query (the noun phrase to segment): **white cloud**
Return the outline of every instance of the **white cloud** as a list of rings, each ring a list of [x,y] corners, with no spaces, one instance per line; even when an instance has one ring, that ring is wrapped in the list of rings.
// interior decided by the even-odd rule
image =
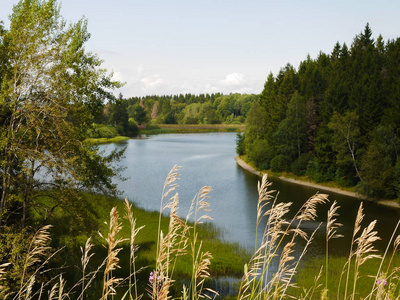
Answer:
[[[225,79],[221,81],[222,84],[226,86],[235,86],[242,85],[244,82],[244,75],[239,73],[234,72],[234,73],[227,74]]]
[[[142,64],[139,64],[137,67],[137,75],[140,76],[144,73],[143,72],[144,69]]]
[[[161,84],[164,82],[164,79],[157,74],[154,74],[140,79],[140,82],[144,85],[142,86],[146,89],[152,88]]]

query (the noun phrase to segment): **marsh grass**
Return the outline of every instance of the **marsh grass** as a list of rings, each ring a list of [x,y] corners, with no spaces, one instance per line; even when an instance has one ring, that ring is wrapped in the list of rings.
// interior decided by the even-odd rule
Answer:
[[[145,129],[140,131],[140,133],[145,134],[155,134],[176,133],[198,133],[221,132],[242,132],[246,129],[244,124],[158,124],[156,129]]]
[[[107,138],[89,138],[85,140],[85,142],[91,145],[96,145],[112,143],[116,143],[125,141],[130,139],[129,137],[123,136],[115,136],[117,137]]]
[[[48,270],[49,261],[58,253],[50,252],[50,226],[44,226],[33,235],[23,260],[17,291],[7,289],[2,280],[13,266],[4,260],[0,266],[0,283],[2,296],[7,295],[11,299],[133,299],[149,298],[154,299],[188,299],[215,298],[219,294],[206,285],[211,276],[217,275],[218,260],[213,258],[213,254],[226,259],[224,253],[234,253],[231,249],[213,241],[217,234],[209,233],[210,225],[203,222],[208,220],[210,186],[203,187],[193,198],[186,218],[180,217],[177,184],[179,167],[174,167],[168,175],[164,185],[159,212],[146,213],[134,207],[127,201],[111,202],[118,205],[111,207],[108,223],[99,228],[100,234],[86,240],[80,248],[81,264],[72,285],[67,282],[64,268],[55,273]],[[278,203],[278,192],[270,190],[271,184],[265,174],[258,186],[259,198],[257,209],[256,236],[253,255],[244,266],[244,273],[238,288],[236,299],[389,299],[400,299],[399,266],[400,259],[397,253],[400,243],[400,236],[397,236],[398,223],[384,253],[378,253],[373,244],[380,239],[375,229],[376,221],[365,224],[362,203],[356,218],[348,258],[336,257],[329,251],[330,243],[341,235],[336,232],[339,227],[340,208],[335,201],[328,211],[326,222],[326,256],[302,262],[317,229],[309,235],[301,229],[305,222],[316,220],[318,206],[328,203],[328,195],[318,193],[308,199],[292,217],[288,217],[292,203]],[[241,269],[243,265],[243,258],[237,254],[235,258],[227,257]],[[38,275],[47,272],[51,275],[47,281],[37,282]],[[302,240],[304,247],[302,251],[295,253],[294,247]],[[232,271],[221,261],[222,275]],[[96,245],[100,240],[103,245],[103,250]],[[148,235],[155,235],[156,239],[149,239]],[[124,211],[124,219],[118,214]],[[259,234],[261,243],[257,243]],[[260,224],[267,224],[262,229]]]

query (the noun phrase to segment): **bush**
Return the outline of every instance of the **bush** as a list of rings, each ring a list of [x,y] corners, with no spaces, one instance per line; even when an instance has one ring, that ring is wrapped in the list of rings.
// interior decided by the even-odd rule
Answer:
[[[165,116],[164,121],[164,123],[167,124],[177,124],[177,121],[174,113],[170,112]]]
[[[95,124],[96,137],[99,138],[112,138],[118,135],[117,129],[110,125]]]
[[[300,176],[305,175],[309,161],[312,159],[312,155],[309,153],[302,153],[299,158],[294,161],[291,165],[291,171],[296,175]]]
[[[321,167],[321,165],[318,161],[318,159],[314,157],[314,158],[310,159],[307,166],[306,175],[317,182],[324,182],[333,180],[335,176],[335,167],[331,166],[327,169]]]
[[[248,155],[249,160],[253,162],[256,166],[257,167],[261,169],[268,169],[269,167],[270,162],[275,153],[274,148],[270,147],[267,141],[259,139],[254,142],[252,146],[246,149],[246,152]]]
[[[244,142],[245,138],[244,134],[238,133],[237,132],[236,141],[236,153],[239,155],[244,155],[245,153],[245,147]]]
[[[139,130],[138,126],[134,120],[133,118],[129,118],[128,123],[128,125],[126,135],[131,137],[134,136],[138,135]]]
[[[289,162],[290,162],[289,158],[281,154],[276,156],[271,160],[271,165],[270,167],[273,172],[280,172],[288,170]]]
[[[156,125],[148,124],[146,126],[146,130],[155,130],[160,129],[160,127]]]

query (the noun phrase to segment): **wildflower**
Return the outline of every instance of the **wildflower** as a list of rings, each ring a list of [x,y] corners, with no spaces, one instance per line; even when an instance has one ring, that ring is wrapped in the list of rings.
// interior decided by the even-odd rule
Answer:
[[[378,278],[376,284],[379,285],[385,285],[386,287],[387,282],[385,278],[381,279],[382,278]]]
[[[151,272],[149,278],[149,282],[152,286],[154,279],[155,278],[156,278],[156,282],[158,285],[161,281],[161,276],[157,274],[159,273],[156,270],[155,272]]]
[[[152,284],[154,279],[154,274],[155,273],[151,272],[149,277],[149,281],[151,285]]]

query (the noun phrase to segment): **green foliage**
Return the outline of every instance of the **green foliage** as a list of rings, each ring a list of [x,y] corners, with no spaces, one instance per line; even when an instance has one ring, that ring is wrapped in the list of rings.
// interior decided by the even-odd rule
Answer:
[[[305,175],[310,161],[312,158],[312,157],[311,153],[303,153],[291,164],[290,169],[294,174],[300,176]]]
[[[287,117],[283,120],[282,120],[273,136],[275,146],[276,144],[277,153],[285,155],[289,157],[291,161],[299,157],[305,149],[306,135],[305,103],[302,97],[300,97],[298,93],[295,93],[292,98],[288,105]]]
[[[129,117],[132,117],[139,125],[146,123],[148,119],[147,116],[147,114],[145,108],[138,104],[129,107]]]
[[[320,53],[316,59],[309,57],[300,63],[298,71],[290,64],[281,69],[277,76],[269,75],[259,98],[247,113],[244,147],[249,158],[259,169],[267,166],[264,152],[259,150],[260,140],[264,141],[274,155],[269,160],[276,170],[292,171],[298,174],[305,174],[317,181],[336,180],[341,186],[358,186],[360,192],[373,197],[396,197],[398,190],[398,184],[394,174],[397,161],[398,142],[400,138],[400,96],[399,82],[400,38],[385,42],[381,35],[375,41],[368,23],[363,32],[357,35],[350,48],[345,44],[336,43],[331,54]],[[229,108],[221,101],[221,109],[228,112]]]
[[[99,138],[112,138],[118,135],[118,133],[116,129],[113,126],[109,125],[95,124],[95,131],[96,135],[92,137]]]
[[[275,152],[273,147],[269,146],[268,142],[262,139],[255,140],[251,148],[246,149],[246,153],[250,161],[251,161],[257,166],[258,166],[263,169],[268,169],[270,165],[271,159],[275,156]]]
[[[111,75],[101,68],[101,60],[94,54],[85,52],[84,45],[90,36],[87,30],[87,21],[83,18],[75,24],[68,25],[60,16],[60,9],[56,1],[34,0],[25,0],[15,4],[10,20],[10,28],[5,30],[1,28],[0,49],[7,59],[1,62],[0,105],[0,174],[1,187],[0,216],[2,225],[14,225],[19,217],[22,228],[27,224],[31,207],[37,207],[37,193],[48,188],[58,188],[67,194],[80,189],[101,190],[112,193],[116,190],[110,179],[117,173],[111,163],[121,154],[113,153],[109,156],[101,156],[95,148],[84,142],[91,132],[94,133],[93,120],[101,113],[104,101],[113,98],[109,91],[122,85],[111,80]],[[66,206],[70,205],[71,212],[75,206],[72,199],[58,197],[55,206],[60,205],[64,200]],[[78,208],[75,213],[81,214]],[[11,212],[13,217],[9,218]]]
[[[79,290],[79,286],[72,286],[82,278],[81,261],[82,249],[89,236],[94,247],[89,251],[93,254],[87,267],[88,274],[102,265],[104,258],[108,255],[104,240],[99,236],[99,232],[107,236],[110,211],[115,206],[120,213],[122,229],[117,237],[131,237],[130,222],[122,216],[125,209],[123,199],[91,193],[79,193],[77,196],[82,204],[81,208],[86,214],[83,221],[79,216],[59,207],[55,208],[53,214],[47,220],[43,220],[43,214],[35,214],[34,222],[41,224],[48,222],[55,224],[51,230],[52,239],[47,241],[49,248],[38,256],[39,260],[30,266],[27,275],[27,280],[35,271],[44,270],[43,274],[37,271],[35,279],[36,285],[32,288],[36,290],[43,283],[43,294],[47,292],[58,280],[57,276],[61,271],[66,282],[65,292],[70,289],[74,290],[74,296]],[[145,294],[150,272],[156,268],[156,260],[158,229],[160,221],[160,228],[164,233],[168,233],[170,226],[170,217],[160,216],[158,212],[149,212],[133,206],[133,216],[136,220],[136,228],[144,226],[135,237],[134,244],[136,250],[135,263],[137,269],[144,268],[135,275],[138,280],[138,289],[140,294]],[[7,272],[1,275],[2,285],[0,293],[5,292],[15,293],[20,289],[24,265],[34,233],[27,229],[5,227],[0,233],[0,257],[2,262],[8,262],[13,263],[6,268]],[[210,223],[197,224],[196,231],[197,240],[202,240],[201,248],[212,252],[213,256],[210,272],[213,276],[241,276],[243,263],[250,255],[236,244],[225,243],[218,239],[219,231]],[[121,268],[117,268],[112,274],[117,278],[127,278],[132,275],[129,269],[132,248],[129,239],[122,241],[119,245],[121,249],[118,254]],[[178,263],[174,264],[175,271],[176,285],[183,283],[193,272],[191,255],[179,257]],[[85,294],[85,298],[98,299],[102,284],[103,266]],[[53,248],[61,250],[50,260],[44,269],[41,264],[54,252]],[[40,197],[39,201],[44,205],[49,205],[52,199],[47,197]],[[119,296],[121,291],[126,292],[126,285],[121,289],[117,289]],[[192,227],[194,223],[190,222],[187,228]],[[180,290],[170,292],[178,294]],[[175,246],[179,247],[180,243],[176,242]]]
[[[273,172],[280,172],[288,170],[289,166],[290,158],[282,154],[280,154],[278,155],[273,157],[270,164],[270,167]]]
[[[237,132],[236,139],[236,153],[239,155],[243,155],[245,154],[245,150],[244,143],[245,138],[244,134],[238,133]]]
[[[395,167],[397,160],[397,151],[399,144],[399,139],[390,127],[379,126],[372,134],[372,140],[368,145],[362,161],[361,163],[360,172],[364,181],[360,183],[360,189],[366,194],[373,197],[392,198],[397,195],[397,189],[390,188],[396,186],[395,179]]]
[[[18,290],[21,284],[22,275],[23,269],[23,263],[26,258],[30,239],[32,238],[32,234],[25,229],[21,230],[11,227],[4,227],[0,234],[0,256],[3,262],[8,261],[13,265],[13,268],[2,277],[2,285],[7,286],[9,291]],[[39,266],[36,264],[30,268],[30,272]],[[6,296],[1,294],[4,291],[0,291],[0,296]]]
[[[222,124],[243,124],[252,104],[258,99],[258,95],[236,94],[223,95],[219,94],[205,94],[195,95],[191,94],[167,96],[156,96],[134,97],[123,100],[127,106],[128,116],[134,118],[138,124],[145,124],[150,122],[158,124]],[[106,116],[111,112],[105,111]]]

